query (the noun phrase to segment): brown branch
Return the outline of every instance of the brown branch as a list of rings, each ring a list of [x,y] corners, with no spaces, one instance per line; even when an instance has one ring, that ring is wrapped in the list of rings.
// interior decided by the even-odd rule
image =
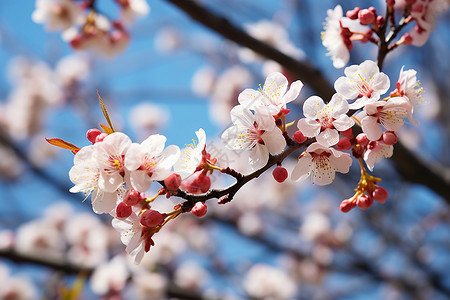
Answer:
[[[188,0],[167,0],[182,10],[195,20],[211,29],[226,38],[236,43],[246,47],[269,59],[276,61],[293,75],[301,80],[315,90],[317,94],[325,100],[330,99],[335,92],[321,72],[311,64],[309,62],[297,60],[283,53],[263,42],[254,38],[236,26],[231,23],[224,17],[214,14],[194,1]]]
[[[288,56],[268,45],[252,37],[236,26],[232,24],[225,18],[211,12],[195,2],[190,0],[165,0],[170,2],[182,10],[195,20],[232,41],[249,48],[261,55],[273,60],[277,62],[311,87],[318,95],[324,99],[330,99],[334,93],[334,89],[326,79],[322,76],[321,72],[308,63],[299,61]],[[396,147],[392,159],[395,163],[398,170],[405,180],[418,183],[427,186],[442,197],[450,204],[450,181],[449,170],[442,166],[436,165],[432,167],[406,148],[399,142]],[[388,34],[388,37],[391,41],[395,34]]]

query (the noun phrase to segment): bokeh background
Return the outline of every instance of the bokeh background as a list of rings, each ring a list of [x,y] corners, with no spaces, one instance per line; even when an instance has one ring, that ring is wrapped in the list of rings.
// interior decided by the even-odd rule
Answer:
[[[390,197],[384,205],[377,203],[367,211],[356,209],[345,215],[339,211],[339,202],[351,196],[360,176],[357,166],[325,188],[308,183],[276,183],[269,172],[246,185],[229,204],[221,205],[208,201],[208,215],[200,219],[185,214],[155,236],[155,245],[138,267],[128,260],[117,233],[111,228],[111,217],[95,215],[83,195],[68,193],[71,184],[68,174],[73,162],[72,152],[48,146],[44,138],[59,137],[81,147],[89,143],[85,137],[86,130],[105,124],[95,90],[101,94],[115,126],[138,143],[154,132],[166,135],[169,143],[182,147],[190,143],[199,127],[206,130],[209,151],[226,162],[238,164],[240,157],[222,149],[220,134],[229,124],[229,111],[236,103],[239,92],[262,84],[268,72],[279,69],[278,65],[224,38],[192,20],[178,8],[163,0],[148,1],[152,12],[129,26],[131,40],[124,53],[108,58],[94,53],[74,51],[62,38],[60,32],[49,32],[31,20],[35,1],[0,1],[0,298],[5,299],[283,299],[450,299],[450,265],[449,196],[443,197],[425,185],[409,182],[398,173],[394,162],[386,160],[375,166],[375,175],[381,177]],[[402,66],[415,69],[425,91],[425,101],[415,112],[420,126],[405,125],[399,133],[401,142],[430,166],[437,165],[447,171],[450,164],[449,47],[449,12],[441,16],[427,44],[422,47],[402,46],[388,56],[383,71],[390,76],[393,85]],[[197,2],[291,57],[311,62],[332,84],[344,71],[333,67],[320,38],[327,9],[334,8],[336,1],[211,0]],[[356,43],[349,65],[376,58],[376,47]],[[300,119],[302,102],[316,92],[306,86],[292,106],[290,121]],[[384,1],[342,1],[343,10],[373,5],[384,12]],[[118,17],[117,7],[111,0],[97,0],[98,9],[113,19]],[[170,209],[174,201],[158,199],[157,207]],[[219,176],[214,178],[213,186],[223,186],[229,183]],[[291,171],[295,162],[294,158],[283,163]]]

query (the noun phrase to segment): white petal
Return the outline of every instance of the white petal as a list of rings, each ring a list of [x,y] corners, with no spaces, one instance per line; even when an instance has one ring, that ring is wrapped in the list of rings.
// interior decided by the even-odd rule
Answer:
[[[92,198],[92,203],[93,211],[98,214],[109,213],[116,207],[117,199],[117,193],[111,193],[100,191],[98,189],[93,193]]]
[[[317,136],[320,132],[321,127],[320,123],[314,120],[303,118],[298,121],[297,126],[302,133],[306,136],[309,137],[313,137]]]
[[[105,190],[103,191],[112,193],[116,191],[119,187],[123,185],[123,177],[119,174],[117,172],[112,174],[109,174],[103,171],[101,171],[99,177],[98,185],[100,189]]]
[[[317,119],[316,114],[324,108],[325,104],[323,100],[320,97],[316,96],[311,96],[304,102],[303,109],[303,113],[306,118],[311,119]]]
[[[326,147],[329,147],[334,145],[338,143],[339,141],[339,135],[337,130],[335,129],[333,129],[327,128],[316,137],[317,141],[317,142]]]
[[[367,116],[361,120],[361,124],[363,131],[367,136],[368,139],[372,141],[376,141],[377,140],[381,137],[382,133],[381,125],[378,122],[376,117]]]
[[[275,72],[268,75],[264,84],[263,91],[272,101],[270,101],[274,104],[278,104],[279,99],[283,98],[282,97],[285,93],[287,88],[288,82],[285,76],[279,72]]]
[[[296,99],[297,99],[298,96],[300,92],[303,87],[303,84],[299,79],[291,84],[289,91],[285,94],[283,98],[285,103],[288,103]]]
[[[334,94],[328,105],[332,110],[331,117],[336,118],[341,115],[347,113],[349,109],[349,106],[347,101],[342,95],[338,94]]]
[[[251,89],[246,89],[240,93],[238,97],[238,102],[243,106],[249,109],[253,109],[255,104],[260,101],[256,100],[261,97],[261,93],[259,91]]]
[[[249,157],[249,161],[250,167],[254,170],[260,169],[261,168],[267,164],[269,157],[269,152],[266,146],[258,143],[252,150]]]
[[[139,168],[143,162],[145,154],[141,146],[142,145],[136,144],[138,143],[133,143],[129,148],[126,154],[124,163],[127,170],[132,171],[133,171]]]
[[[334,87],[337,92],[342,95],[346,98],[349,99],[353,99],[357,97],[359,93],[358,92],[349,82],[348,78],[343,76],[338,78],[335,82]],[[348,69],[347,67],[346,70]]]
[[[322,158],[316,158],[316,162],[315,160],[314,163],[312,170],[312,177],[311,179],[313,184],[316,184],[321,186],[330,184],[334,179],[335,177],[335,170],[330,161],[329,158],[324,157]]]
[[[302,181],[306,179],[310,174],[312,165],[312,159],[311,155],[308,153],[299,159],[291,174],[291,179],[295,181]]]
[[[134,189],[140,192],[145,192],[150,188],[152,180],[148,175],[146,171],[139,170],[135,170],[135,171],[130,172],[130,181]]]
[[[141,143],[141,147],[142,151],[152,156],[156,156],[160,154],[163,150],[165,146],[165,143],[167,139],[165,136],[157,134],[149,136],[149,137],[145,140]]]
[[[261,137],[263,140],[265,145],[270,153],[274,155],[277,154],[281,153],[284,149],[286,145],[286,141],[284,137],[283,136],[282,131],[277,127],[271,131],[267,131],[262,134]]]
[[[337,119],[333,121],[333,126],[339,131],[344,131],[352,127],[355,123],[355,121],[351,118],[344,114],[344,115],[339,116]]]

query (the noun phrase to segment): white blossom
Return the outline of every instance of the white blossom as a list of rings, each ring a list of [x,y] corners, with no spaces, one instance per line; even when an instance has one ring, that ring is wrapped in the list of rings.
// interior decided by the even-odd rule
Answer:
[[[348,99],[352,99],[359,98],[348,106],[351,109],[358,109],[369,103],[373,103],[379,100],[381,95],[388,91],[390,84],[388,76],[380,71],[376,63],[369,60],[367,60],[359,65],[353,65],[345,68],[344,72],[346,76],[339,77],[334,84],[336,91]]]
[[[416,46],[423,46],[427,40],[436,23],[436,19],[438,15],[444,12],[448,9],[450,4],[447,0],[418,0],[413,3],[411,10],[411,15],[416,23],[415,27],[411,29],[410,34],[413,39],[412,44]]]
[[[329,104],[325,104],[321,98],[317,96],[312,96],[305,101],[303,107],[303,112],[306,118],[300,119],[297,125],[300,131],[307,137],[316,137],[317,141],[324,146],[328,147],[337,144],[339,141],[339,135],[338,131],[344,131],[350,128],[354,125],[354,121],[346,115],[349,109],[348,101],[342,96],[338,94],[334,94]]]
[[[311,175],[311,180],[313,184],[322,185],[330,184],[334,180],[336,171],[342,173],[347,173],[352,163],[352,160],[349,154],[330,148],[325,147],[316,142],[309,146],[299,159],[297,164],[292,171],[291,178],[296,181],[302,181]]]
[[[37,23],[46,25],[46,29],[52,31],[59,31],[65,30],[71,27],[77,20],[81,14],[81,10],[74,1],[70,0],[36,0],[36,8],[32,15],[32,20]]]
[[[198,141],[193,140],[193,143],[188,145],[181,151],[181,155],[179,160],[175,163],[174,167],[174,171],[176,172],[184,179],[193,174],[197,167],[200,163],[202,159],[202,151],[204,150],[206,141],[206,132],[201,128],[195,132],[198,139]]]
[[[380,162],[382,158],[388,158],[392,156],[393,152],[393,146],[391,145],[387,145],[380,141],[375,142],[369,143],[368,149],[365,151],[363,157],[370,171],[373,171],[374,165],[376,163]]]

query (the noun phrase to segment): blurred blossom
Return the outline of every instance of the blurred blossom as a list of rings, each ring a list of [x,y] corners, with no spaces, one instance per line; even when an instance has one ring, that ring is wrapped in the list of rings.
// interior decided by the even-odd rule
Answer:
[[[186,290],[195,291],[199,290],[204,284],[207,278],[207,271],[202,267],[193,261],[183,262],[180,266],[178,266],[175,272],[175,283],[181,287],[185,288]]]
[[[263,299],[293,299],[297,291],[297,285],[290,276],[280,269],[263,264],[256,264],[249,270],[243,282],[243,285],[246,292],[252,297]]]
[[[8,270],[5,265],[0,264],[0,299],[9,300],[29,300],[38,299],[37,291],[34,285],[26,278],[22,276],[10,276]]]
[[[62,233],[50,224],[42,220],[35,220],[21,225],[17,231],[15,246],[16,251],[27,256],[35,257],[53,261],[60,261],[63,259],[65,246],[63,240]]]
[[[106,263],[101,265],[95,269],[90,280],[90,283],[93,291],[98,295],[105,295],[108,293],[117,293],[123,290],[129,276],[129,273],[127,269],[126,262],[125,258],[121,255],[117,255]]]
[[[161,130],[161,128],[165,126],[170,117],[169,111],[164,107],[146,102],[144,102],[139,104],[132,107],[128,115],[128,118],[135,131],[139,133],[139,134],[142,139],[156,133]]]
[[[237,224],[238,228],[243,234],[251,236],[261,233],[264,228],[263,222],[261,218],[257,213],[249,212],[244,212],[239,218]]]
[[[72,55],[61,58],[58,62],[55,69],[55,73],[60,83],[64,87],[76,87],[77,84],[85,81],[89,76],[91,67],[89,59],[86,57],[78,55]]]
[[[53,146],[46,142],[45,137],[39,134],[32,137],[31,140],[29,150],[29,158],[34,165],[39,167],[43,167],[47,164],[49,160],[55,157],[57,153],[57,149]]]
[[[283,53],[291,56],[295,58],[300,59],[304,58],[305,56],[304,52],[296,47],[290,40],[287,30],[282,26],[272,21],[266,20],[262,20],[252,24],[246,24],[245,27],[246,31],[253,37],[277,49]],[[243,48],[239,50],[239,57],[245,62],[251,62],[260,61],[262,58],[257,54],[251,50],[247,48]]]
[[[11,249],[14,245],[14,235],[13,231],[9,230],[1,230],[0,233],[0,250],[3,249]],[[0,271],[0,283],[1,281],[1,269]],[[1,264],[0,266],[1,268]]]
[[[184,42],[182,36],[179,31],[174,27],[164,27],[156,33],[155,40],[155,47],[157,51],[163,54],[174,52],[182,47]]]
[[[183,252],[186,248],[186,242],[182,236],[177,233],[166,229],[160,232],[153,238],[155,243],[159,247],[153,247],[150,255],[158,257],[157,261],[162,264],[167,264],[171,262],[176,256]]]
[[[231,120],[229,114],[232,108],[238,104],[237,99],[239,93],[249,86],[252,79],[252,76],[248,70],[240,66],[233,66],[222,73],[217,79],[212,91],[210,107],[210,118],[216,123],[223,126],[230,124]]]
[[[32,20],[37,23],[41,24],[45,24],[46,29],[50,31],[59,31],[67,29],[73,25],[81,15],[81,9],[74,1],[70,0],[36,0],[36,8],[32,15]]]
[[[142,17],[150,13],[150,7],[147,2],[146,0],[116,0],[122,7],[122,15],[125,22],[132,23],[138,17]]]
[[[167,284],[167,279],[162,275],[158,273],[143,271],[135,274],[132,278],[132,283],[138,300],[157,299],[164,299]]]
[[[9,158],[0,160],[0,178],[6,180],[17,180],[22,173],[24,169],[21,161],[11,149],[6,147],[0,143],[0,156]],[[0,121],[1,123],[1,118]]]
[[[318,244],[320,245],[315,245],[312,251],[312,256],[315,261],[319,264],[325,266],[329,265],[332,261],[333,257],[333,253],[331,249],[328,247]]]
[[[66,238],[70,246],[69,252],[67,257],[72,263],[82,265],[88,267],[93,267],[106,260],[107,256],[107,231],[106,226],[103,225],[96,216],[88,213],[78,214],[70,218],[65,225],[64,232]]]
[[[307,215],[304,219],[300,229],[301,235],[308,240],[312,241],[317,239],[329,232],[330,228],[330,222],[327,216],[319,212],[313,211]]]
[[[215,83],[217,75],[214,69],[208,66],[206,66],[197,70],[194,74],[191,81],[191,87],[193,92],[197,95],[201,97],[207,97],[211,93]]]

